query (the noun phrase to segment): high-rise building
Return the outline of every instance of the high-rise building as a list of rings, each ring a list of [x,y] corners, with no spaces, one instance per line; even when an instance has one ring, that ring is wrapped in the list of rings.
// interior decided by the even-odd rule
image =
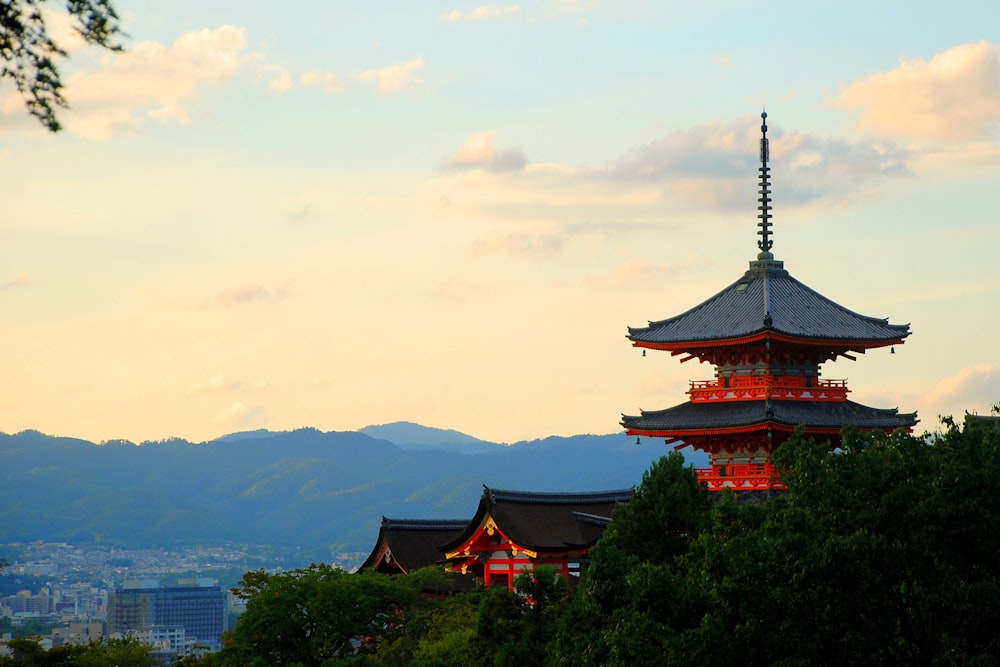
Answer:
[[[206,585],[203,580],[200,585],[188,585],[173,587],[147,586],[148,581],[143,581],[142,587],[117,589],[109,597],[108,604],[107,625],[109,634],[144,631],[157,627],[183,628],[186,640],[210,646],[214,651],[221,647],[221,638],[225,625],[227,594],[217,585]]]

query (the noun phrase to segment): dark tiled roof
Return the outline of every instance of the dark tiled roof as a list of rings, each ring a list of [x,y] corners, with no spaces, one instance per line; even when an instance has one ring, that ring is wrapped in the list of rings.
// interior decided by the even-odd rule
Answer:
[[[595,543],[605,527],[597,522],[584,520],[581,515],[610,518],[614,507],[631,499],[632,489],[583,493],[541,493],[492,489],[485,487],[476,515],[462,534],[441,547],[442,551],[452,551],[472,537],[487,515],[492,517],[500,531],[522,548],[539,552],[584,549]]]
[[[897,409],[883,409],[873,408],[850,401],[787,401],[766,399],[757,401],[740,401],[695,403],[686,402],[665,410],[642,412],[640,416],[623,416],[622,424],[628,429],[643,431],[684,431],[696,429],[729,428],[752,426],[769,422],[794,427],[802,424],[816,428],[838,428],[850,424],[862,429],[892,429],[900,427],[909,428],[917,423],[916,413],[899,413]]]
[[[886,345],[899,341],[909,335],[909,325],[890,324],[884,319],[863,316],[839,305],[790,276],[778,261],[762,262],[753,262],[744,276],[714,296],[684,313],[668,319],[650,323],[648,327],[629,327],[628,338],[636,342],[659,343],[678,343],[732,339],[754,335],[768,330],[794,337],[808,339],[865,342]]]
[[[464,520],[412,520],[390,519],[383,517],[377,542],[372,552],[362,565],[361,569],[377,567],[386,550],[382,546],[387,547],[393,558],[404,571],[408,572],[443,561],[443,553],[437,548],[440,544],[453,538],[466,527],[468,522]]]

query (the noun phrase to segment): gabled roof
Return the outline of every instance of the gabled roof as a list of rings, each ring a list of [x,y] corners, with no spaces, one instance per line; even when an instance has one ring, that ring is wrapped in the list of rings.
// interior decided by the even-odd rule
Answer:
[[[590,548],[606,527],[604,520],[609,521],[614,507],[631,499],[633,489],[579,493],[542,493],[492,489],[484,485],[484,490],[475,516],[457,537],[441,545],[441,551],[453,553],[472,541],[490,518],[498,530],[521,549],[536,552],[555,552]]]
[[[839,430],[843,425],[852,425],[863,430],[892,430],[896,428],[912,428],[917,422],[916,413],[899,413],[897,409],[883,409],[873,408],[849,401],[766,400],[693,403],[689,401],[661,411],[642,411],[641,416],[623,416],[622,423],[631,434],[689,434],[695,432],[704,433],[712,429],[726,430],[774,424],[793,428],[802,424],[815,429]]]
[[[750,262],[750,269],[739,279],[706,301],[675,317],[650,323],[648,327],[629,327],[628,338],[641,347],[661,347],[665,349],[684,349],[685,345],[748,338],[768,332],[796,339],[850,343],[848,349],[862,349],[900,343],[909,333],[909,325],[888,324],[888,320],[861,315],[837,304],[792,277],[776,259]]]
[[[420,520],[390,519],[383,516],[376,545],[359,569],[379,568],[380,565],[406,573],[443,561],[443,553],[437,548],[440,544],[453,538],[466,527],[468,522],[464,520]]]

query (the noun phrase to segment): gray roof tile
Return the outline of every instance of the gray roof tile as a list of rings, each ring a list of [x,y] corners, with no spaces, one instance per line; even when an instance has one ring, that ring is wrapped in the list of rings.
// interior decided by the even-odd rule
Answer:
[[[806,339],[864,342],[886,345],[899,341],[909,335],[909,325],[888,324],[888,320],[861,315],[837,304],[790,276],[778,261],[764,262],[753,262],[744,276],[714,296],[684,313],[668,319],[653,322],[647,327],[629,327],[628,338],[636,342],[659,343],[680,343],[740,338],[760,333],[766,330]]]

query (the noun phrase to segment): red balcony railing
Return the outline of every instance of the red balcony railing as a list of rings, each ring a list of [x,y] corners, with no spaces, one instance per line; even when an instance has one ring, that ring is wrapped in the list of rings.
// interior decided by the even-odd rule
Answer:
[[[697,469],[698,479],[706,484],[710,491],[720,491],[727,488],[739,491],[750,490],[784,490],[785,487],[774,464],[730,464]]]
[[[688,392],[693,402],[720,401],[758,400],[768,398],[783,400],[796,400],[841,401],[846,400],[848,391],[846,380],[822,380],[800,376],[763,376],[735,376],[727,378],[704,381],[691,381]]]

